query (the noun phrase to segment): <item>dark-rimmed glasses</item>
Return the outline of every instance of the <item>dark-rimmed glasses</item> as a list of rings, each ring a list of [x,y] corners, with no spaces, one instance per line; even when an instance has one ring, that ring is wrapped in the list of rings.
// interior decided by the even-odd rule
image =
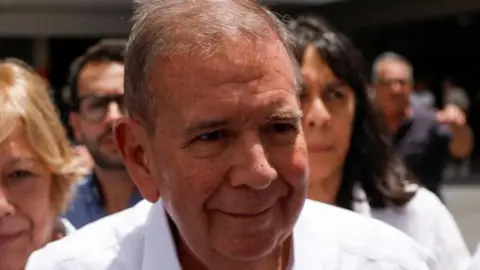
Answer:
[[[90,95],[79,98],[79,112],[82,117],[87,121],[93,123],[97,123],[103,121],[107,115],[109,111],[110,105],[113,102],[117,104],[118,108],[123,115],[125,113],[124,98],[124,94],[118,94],[116,95]]]

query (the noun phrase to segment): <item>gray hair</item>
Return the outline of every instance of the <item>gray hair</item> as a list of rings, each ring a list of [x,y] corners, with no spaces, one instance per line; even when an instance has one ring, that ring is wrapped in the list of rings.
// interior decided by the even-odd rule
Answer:
[[[377,80],[377,75],[379,71],[379,68],[382,63],[387,61],[400,62],[404,64],[407,67],[409,75],[409,79],[412,83],[414,81],[413,76],[413,72],[414,72],[412,64],[403,56],[397,53],[393,52],[385,52],[378,56],[375,60],[373,64],[372,73],[372,83],[375,83]]]
[[[255,40],[266,39],[272,32],[281,40],[290,56],[295,69],[296,87],[300,87],[300,72],[293,51],[293,39],[284,25],[276,16],[253,0],[136,0],[136,8],[133,20],[133,26],[127,46],[125,68],[125,93],[126,105],[129,115],[138,117],[152,130],[156,112],[155,107],[155,100],[156,94],[150,89],[148,80],[152,63],[158,55],[167,56],[178,54],[185,54],[195,48],[205,58],[212,56],[216,50],[225,44],[225,40],[235,40],[240,37]]]

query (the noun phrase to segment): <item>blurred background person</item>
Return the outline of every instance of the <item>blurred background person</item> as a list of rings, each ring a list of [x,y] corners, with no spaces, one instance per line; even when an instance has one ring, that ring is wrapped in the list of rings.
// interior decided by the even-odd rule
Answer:
[[[309,198],[319,201],[337,205],[383,221],[403,231],[429,250],[434,256],[438,269],[465,269],[470,261],[470,255],[462,236],[454,219],[442,202],[431,192],[417,185],[400,160],[395,157],[394,151],[390,147],[383,128],[368,94],[362,57],[345,36],[338,32],[320,17],[299,17],[290,25],[296,37],[297,45],[297,54],[304,80],[301,102],[304,114],[303,127],[306,138],[309,155],[310,176],[309,181]]]
[[[468,113],[470,106],[470,100],[465,90],[459,86],[453,78],[450,78],[443,81],[442,85],[443,103],[444,107],[451,105],[455,105],[466,113]]]
[[[61,238],[73,230],[66,220],[58,218],[66,208],[71,194],[72,187],[86,170],[74,158],[65,132],[47,92],[47,83],[25,64],[17,60],[5,60],[0,62],[0,270],[23,269],[27,259],[32,252],[51,241]]]
[[[465,90],[459,86],[454,78],[449,78],[444,80],[442,84],[443,104],[445,107],[450,105],[454,105],[463,110],[463,112],[468,116],[470,105],[470,100]],[[455,179],[462,179],[468,177],[470,173],[470,157],[468,156],[466,157],[451,157],[447,166],[444,171],[444,180]]]
[[[77,58],[71,66],[69,83],[72,112],[70,114],[70,122],[77,142],[87,148],[94,162],[93,170],[77,188],[74,201],[65,216],[77,229],[105,216],[125,209],[135,204],[142,199],[141,195],[127,173],[112,136],[112,128],[115,120],[123,116],[125,109],[123,100],[124,90],[124,53],[126,41],[108,39],[101,41],[87,50],[84,54]]]
[[[450,104],[440,111],[435,111],[431,109],[412,107],[409,99],[414,82],[412,65],[401,55],[392,52],[388,52],[381,55],[375,60],[372,71],[373,97],[386,123],[388,131],[396,148],[396,152],[401,156],[407,167],[419,179],[420,183],[440,197],[440,184],[443,178],[443,172],[450,157],[459,158],[465,158],[469,156],[473,148],[473,138],[471,130],[466,121],[465,113],[456,105]]]
[[[434,108],[436,104],[436,100],[434,95],[430,89],[429,86],[426,81],[421,80],[417,80],[414,85],[413,91],[410,95],[410,102],[412,106],[413,107],[417,107],[421,108],[432,109]]]

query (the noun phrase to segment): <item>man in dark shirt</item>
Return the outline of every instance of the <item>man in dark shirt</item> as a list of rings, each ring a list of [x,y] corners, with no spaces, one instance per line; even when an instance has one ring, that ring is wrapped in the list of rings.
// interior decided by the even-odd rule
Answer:
[[[69,82],[72,111],[70,115],[70,120],[76,140],[81,144],[85,145],[94,161],[92,174],[86,177],[77,187],[74,199],[65,216],[77,229],[105,216],[125,209],[135,204],[142,199],[141,195],[127,173],[119,152],[116,147],[112,132],[115,121],[124,116],[125,108],[123,100],[124,90],[124,52],[126,44],[124,40],[107,40],[101,41],[90,48],[75,60],[71,67]]]
[[[466,121],[466,117],[463,111],[455,105],[449,105],[440,111],[431,110],[423,108],[414,108],[410,103],[409,98],[413,84],[413,69],[410,63],[403,57],[397,54],[389,52],[378,57],[374,64],[372,74],[373,96],[386,122],[387,127],[391,134],[399,156],[403,158],[406,165],[426,188],[439,195],[439,185],[442,179],[442,174],[449,156],[456,158],[465,158],[469,156],[473,147],[473,138],[471,130]]]

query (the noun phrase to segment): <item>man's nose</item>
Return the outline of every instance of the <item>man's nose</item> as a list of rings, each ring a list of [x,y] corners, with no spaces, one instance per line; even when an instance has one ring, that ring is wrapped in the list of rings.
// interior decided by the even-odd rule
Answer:
[[[12,215],[14,211],[13,205],[9,202],[5,189],[0,185],[0,219],[6,216]]]
[[[111,102],[107,108],[107,111],[105,117],[106,121],[113,121],[118,119],[122,117],[123,115],[122,109],[120,107],[117,102]]]
[[[260,139],[256,139],[253,141],[243,143],[236,156],[236,163],[232,171],[231,170],[230,181],[232,186],[237,187],[244,185],[257,190],[268,188],[272,182],[278,178],[278,172],[270,163],[267,155]]]
[[[391,89],[394,94],[400,94],[402,92],[403,86],[401,82],[397,81],[391,84]]]

